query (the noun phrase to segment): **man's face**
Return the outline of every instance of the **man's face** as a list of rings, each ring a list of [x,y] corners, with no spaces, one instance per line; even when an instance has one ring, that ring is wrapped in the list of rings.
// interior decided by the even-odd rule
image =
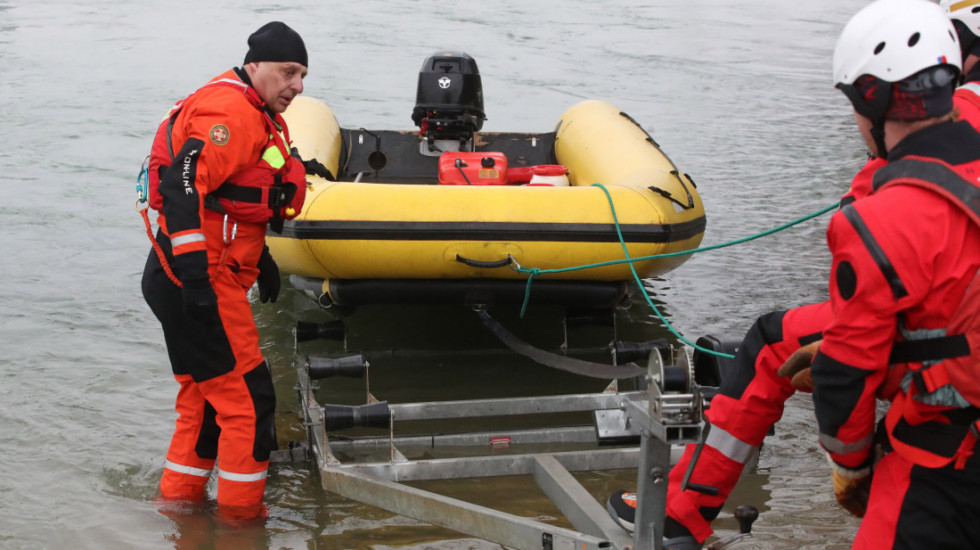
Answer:
[[[252,63],[253,67],[251,78],[253,86],[260,96],[270,109],[277,113],[284,112],[293,99],[303,91],[303,79],[307,74],[307,68],[297,62],[278,62],[264,61]]]

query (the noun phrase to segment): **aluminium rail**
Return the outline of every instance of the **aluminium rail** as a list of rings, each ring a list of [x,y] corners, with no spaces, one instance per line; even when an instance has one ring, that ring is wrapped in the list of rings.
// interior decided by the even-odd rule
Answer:
[[[315,460],[324,488],[344,497],[511,548],[534,550],[662,549],[668,472],[672,461],[672,446],[699,440],[702,429],[703,398],[693,376],[690,358],[683,349],[676,356],[677,365],[665,366],[657,349],[651,352],[645,377],[646,391],[618,392],[614,383],[604,393],[399,404],[375,403],[348,409],[351,417],[374,415],[367,425],[389,428],[387,437],[336,438],[327,434],[339,429],[327,413],[339,407],[317,403],[314,393],[318,383],[309,376],[309,365],[300,371],[299,392],[308,433],[308,451]],[[529,474],[577,530],[564,528],[405,485],[405,481],[501,476]],[[395,436],[394,423],[399,421],[540,414],[593,411],[595,426],[478,432],[416,436]],[[637,468],[636,530],[631,537],[578,482],[570,471]],[[593,444],[586,450],[410,460],[398,449],[418,445],[433,446],[484,445],[501,440],[515,448],[526,443]],[[364,449],[386,450],[386,459],[372,462],[341,462],[336,454]],[[666,369],[682,370],[687,383],[680,391],[665,390]],[[595,449],[597,439],[617,440],[631,437],[640,441],[637,446]]]

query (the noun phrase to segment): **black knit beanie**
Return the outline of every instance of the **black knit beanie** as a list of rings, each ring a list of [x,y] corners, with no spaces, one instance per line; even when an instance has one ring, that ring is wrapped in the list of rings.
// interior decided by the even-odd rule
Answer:
[[[308,63],[307,53],[304,42],[298,33],[282,22],[275,21],[265,24],[248,37],[249,49],[244,60],[244,64],[263,61],[286,62],[295,62],[307,67]]]

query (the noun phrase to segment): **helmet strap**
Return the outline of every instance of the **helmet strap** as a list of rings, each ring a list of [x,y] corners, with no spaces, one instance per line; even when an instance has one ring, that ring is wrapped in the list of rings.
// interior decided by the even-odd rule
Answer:
[[[885,120],[883,116],[877,119],[872,121],[872,127],[870,131],[871,136],[875,144],[877,151],[877,157],[887,160],[888,156],[888,152],[885,146],[885,135],[884,128]]]
[[[877,79],[872,82],[866,82],[867,85],[873,85],[872,91],[866,92],[854,84],[838,84],[837,87],[843,91],[857,113],[867,118],[872,122],[871,135],[877,149],[877,156],[887,160],[887,152],[884,142],[884,133],[885,117],[890,99],[892,88],[892,83]]]

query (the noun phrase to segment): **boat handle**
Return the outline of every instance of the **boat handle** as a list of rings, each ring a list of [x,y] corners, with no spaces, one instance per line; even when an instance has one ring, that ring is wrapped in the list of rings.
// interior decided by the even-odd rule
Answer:
[[[457,254],[456,257],[456,261],[472,267],[483,268],[496,268],[508,266],[512,263],[510,256],[505,259],[497,261],[481,261],[469,259]]]
[[[677,199],[667,190],[654,186],[648,186],[648,189],[660,195],[677,204],[686,210],[694,207],[694,201],[692,196],[678,170],[670,170],[671,174],[676,177],[687,195],[687,203],[682,202]],[[691,181],[692,185],[694,180],[690,180],[690,176],[684,175]]]

